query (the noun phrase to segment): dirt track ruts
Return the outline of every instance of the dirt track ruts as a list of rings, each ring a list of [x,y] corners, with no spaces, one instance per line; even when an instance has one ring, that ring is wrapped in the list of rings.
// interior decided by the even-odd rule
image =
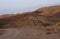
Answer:
[[[8,29],[0,29],[1,33],[0,31],[1,36],[0,34],[0,39],[60,39],[60,35],[58,34],[46,34],[46,31],[43,31],[39,29],[29,28],[10,28]]]

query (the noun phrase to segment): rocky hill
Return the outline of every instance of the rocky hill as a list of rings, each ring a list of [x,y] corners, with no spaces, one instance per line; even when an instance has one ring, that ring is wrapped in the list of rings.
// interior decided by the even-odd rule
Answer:
[[[1,30],[1,34],[2,36],[0,36],[1,39],[8,39],[9,38],[9,39],[60,39],[60,5],[57,5],[57,6],[49,6],[49,7],[43,7],[43,8],[40,8],[35,11],[32,12],[26,12],[22,14],[16,14],[16,15],[2,15],[3,16],[3,18],[0,18],[0,29],[5,29],[6,31],[5,32],[4,31],[2,32],[2,30]],[[7,30],[6,29],[7,29]],[[4,33],[3,32],[4,32]],[[5,34],[4,33],[5,33]]]
[[[6,26],[4,27],[14,27],[27,26],[45,26],[43,25],[48,26],[50,26],[50,24],[53,25],[55,23],[60,21],[60,6],[59,5],[57,6],[53,6],[41,8],[36,10],[37,11],[22,13],[24,14],[11,15],[1,15],[5,17],[4,18],[0,18],[1,23],[0,23],[2,26],[2,27]],[[2,24],[2,22],[3,22],[3,23]],[[24,25],[23,26],[23,24],[24,24]]]

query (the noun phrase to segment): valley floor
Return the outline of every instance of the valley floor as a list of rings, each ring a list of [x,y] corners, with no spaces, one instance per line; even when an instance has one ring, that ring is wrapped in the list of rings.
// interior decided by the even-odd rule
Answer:
[[[37,28],[27,27],[23,27],[25,28],[12,28],[4,29],[0,29],[0,39],[60,39],[60,32],[58,33],[51,33],[49,34],[45,32],[48,32],[44,29],[41,30]]]

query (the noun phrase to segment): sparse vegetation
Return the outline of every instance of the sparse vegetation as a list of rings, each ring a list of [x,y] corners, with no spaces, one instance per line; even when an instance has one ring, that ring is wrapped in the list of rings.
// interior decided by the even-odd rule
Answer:
[[[46,32],[46,34],[53,34],[50,32]]]
[[[12,14],[10,15],[9,14],[6,14],[6,15],[2,15],[4,18],[2,18],[4,20],[0,21],[0,26],[3,26],[3,25],[8,23],[8,24],[13,24],[14,27],[16,25],[16,26],[39,26],[40,27],[40,26],[43,26],[43,27],[50,26],[50,25],[52,26],[52,25],[55,25],[53,24],[56,21],[56,17],[59,17],[58,14],[57,15],[56,14],[54,14],[55,13],[54,11],[56,11],[56,13],[60,13],[60,12],[58,12],[59,11],[59,8],[57,9],[57,12],[55,8],[51,8],[51,7],[50,8],[46,8],[46,9],[45,8],[42,8],[35,11],[34,12],[26,12],[22,14],[18,14],[17,15],[15,14],[15,15]],[[60,24],[56,24],[56,26],[60,26]],[[50,18],[48,19],[48,18]],[[8,19],[10,19],[8,20]],[[50,10],[51,10],[51,11]],[[54,13],[53,12],[54,12]],[[6,15],[7,15],[7,16]],[[52,21],[51,21],[52,20]],[[60,21],[59,21],[60,22]],[[58,23],[58,22],[57,22]],[[52,24],[52,25],[51,24]]]
[[[0,21],[0,28],[2,28],[5,23],[4,21]]]

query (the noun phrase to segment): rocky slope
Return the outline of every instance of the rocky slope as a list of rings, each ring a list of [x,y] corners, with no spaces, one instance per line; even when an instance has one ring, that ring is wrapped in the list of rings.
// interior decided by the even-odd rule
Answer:
[[[60,39],[60,5],[56,6],[53,6],[41,8],[36,10],[37,11],[22,13],[24,14],[19,14],[7,17],[1,18],[0,19],[0,32],[1,30],[0,35],[0,39]]]
[[[5,27],[20,27],[20,26],[44,26],[45,25],[46,26],[54,25],[54,23],[56,23],[60,21],[60,10],[59,9],[60,9],[60,6],[59,5],[57,6],[44,7],[44,8],[37,9],[36,11],[33,11],[33,12],[27,12],[22,14],[12,15],[11,16],[9,15],[9,16],[6,16],[3,18],[0,19],[1,22],[3,22],[3,23],[0,24],[2,25],[3,28],[5,26]],[[4,22],[5,22],[5,23]],[[24,24],[24,25],[23,25]]]

